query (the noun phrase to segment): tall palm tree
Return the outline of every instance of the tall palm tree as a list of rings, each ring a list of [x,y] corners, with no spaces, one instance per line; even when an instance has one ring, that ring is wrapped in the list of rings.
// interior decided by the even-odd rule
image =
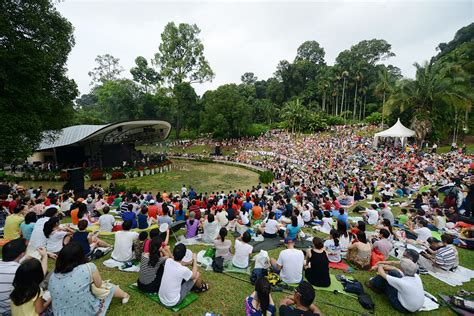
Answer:
[[[413,113],[411,123],[411,128],[416,132],[416,136],[419,141],[423,141],[427,134],[431,133],[434,123],[442,124],[448,119],[445,115],[440,117],[436,122],[437,113],[441,112],[445,113],[450,110],[456,111],[461,110],[463,111],[471,107],[472,103],[471,99],[458,78],[453,77],[447,72],[441,69],[437,69],[430,63],[426,63],[422,66],[416,63],[413,65],[417,68],[415,80],[407,79],[400,81],[396,91],[390,97],[386,103],[387,112],[388,114],[395,109],[399,109],[401,113],[410,109]]]
[[[342,74],[343,82],[342,95],[341,104],[341,108],[340,112],[342,115],[344,104],[345,90],[346,86],[346,82],[348,75],[349,77],[349,72],[347,71],[343,71]],[[337,113],[336,114],[337,116]]]
[[[382,70],[379,71],[378,75],[378,79],[379,81],[375,88],[375,94],[381,96],[382,96],[383,101],[382,106],[382,129],[384,125],[384,120],[386,97],[389,93],[393,91],[393,81],[391,80],[389,72],[388,73],[387,68],[383,67]]]

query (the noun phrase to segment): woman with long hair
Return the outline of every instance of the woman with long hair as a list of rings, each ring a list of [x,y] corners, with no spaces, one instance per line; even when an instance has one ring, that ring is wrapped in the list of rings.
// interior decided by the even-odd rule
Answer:
[[[343,258],[347,255],[348,248],[351,243],[352,238],[352,234],[348,232],[346,223],[344,221],[338,220],[337,223],[337,232],[339,236],[339,242],[341,249],[341,255]]]
[[[370,268],[370,261],[371,257],[372,245],[368,241],[365,232],[360,230],[357,234],[357,239],[354,243],[349,246],[347,260],[353,263],[358,269],[366,270]]]
[[[130,296],[116,285],[111,285],[109,294],[105,299],[101,299],[95,296],[91,290],[91,282],[97,287],[101,287],[103,282],[99,272],[94,263],[89,263],[83,252],[81,245],[72,241],[61,250],[56,261],[55,269],[50,278],[48,288],[51,294],[53,311],[55,316],[72,315],[95,315],[104,316],[108,309],[111,301],[113,297],[121,299],[123,304],[127,303]]]
[[[46,238],[46,248],[48,252],[54,253],[58,253],[62,248],[70,242],[71,237],[74,232],[74,230],[68,227],[61,227],[59,223],[60,222],[59,217],[52,217],[44,224],[43,231],[44,235]]]
[[[318,237],[313,237],[313,248],[306,251],[306,264],[304,268],[305,270],[305,276],[309,283],[315,286],[322,287],[329,287],[331,283],[329,272],[329,262],[327,254],[324,248],[324,244],[322,239]]]
[[[231,241],[226,239],[227,234],[228,232],[226,228],[222,227],[219,232],[219,236],[215,239],[214,244],[216,249],[216,253],[215,256],[218,257],[223,257],[225,261],[227,261],[232,260],[232,256],[233,256],[230,249],[232,245]]]
[[[288,224],[286,227],[286,233],[285,231],[286,238],[293,239],[291,240],[296,240],[300,231],[301,227],[298,225],[298,221],[297,217],[293,215],[292,217],[291,215],[291,224]]]
[[[269,212],[268,216],[262,223],[258,230],[262,234],[264,238],[276,238],[280,229],[280,224],[275,219],[275,213],[271,211],[272,212]]]
[[[166,259],[172,257],[169,247],[165,244],[160,236],[156,236],[151,240],[148,253],[143,252],[140,261],[140,271],[137,283],[139,289],[144,292],[149,293],[158,293],[160,286],[164,268],[164,263]]]
[[[264,276],[256,280],[255,287],[255,291],[251,295],[247,297],[245,301],[246,313],[247,316],[272,316],[276,314],[276,309],[273,300],[271,296],[271,286],[269,282]]]

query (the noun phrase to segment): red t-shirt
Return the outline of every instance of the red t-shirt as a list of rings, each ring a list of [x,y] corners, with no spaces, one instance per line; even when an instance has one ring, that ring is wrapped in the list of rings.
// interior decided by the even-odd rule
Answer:
[[[15,200],[14,200],[10,202],[8,206],[10,213],[13,213],[14,210],[17,206],[17,204]]]
[[[158,213],[158,207],[155,205],[151,205],[149,206],[148,207],[148,216],[153,218],[156,219],[157,219]]]

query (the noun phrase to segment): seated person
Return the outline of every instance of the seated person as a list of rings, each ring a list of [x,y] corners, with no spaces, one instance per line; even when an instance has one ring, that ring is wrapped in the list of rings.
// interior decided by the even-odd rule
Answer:
[[[267,218],[262,223],[258,230],[260,234],[261,233],[262,233],[264,238],[276,238],[278,235],[279,228],[279,224],[277,220],[275,220],[275,214],[274,212],[270,212]]]
[[[362,211],[359,213],[363,214],[363,219],[370,225],[374,225],[378,223],[379,219],[379,213],[377,209],[377,205],[376,204],[372,204],[370,209],[364,210],[366,211]]]
[[[436,215],[434,218],[434,226],[439,230],[444,230],[446,227],[446,219],[442,210],[441,209],[437,209],[436,211]]]
[[[333,222],[333,220],[329,211],[324,211],[324,216],[322,219],[323,224],[322,225],[321,232],[329,233],[332,228]]]
[[[197,236],[198,230],[200,226],[200,221],[196,219],[195,218],[195,214],[194,212],[190,212],[188,221],[187,219],[186,222],[186,238],[193,238]]]
[[[329,287],[331,283],[329,271],[329,260],[326,252],[324,248],[323,240],[318,237],[313,237],[313,247],[311,250],[307,249],[306,255],[305,276],[309,283],[315,286],[320,287]]]
[[[401,212],[399,216],[398,217],[398,225],[405,225],[405,223],[407,223],[409,219],[408,214],[408,210],[404,208],[399,212]]]
[[[388,296],[389,301],[393,308],[402,313],[412,313],[417,311],[423,307],[424,301],[424,291],[422,282],[419,276],[416,274],[417,270],[417,265],[411,260],[407,258],[402,258],[400,261],[400,270],[393,266],[381,264],[377,265],[377,275],[366,282],[366,286],[374,290],[375,292],[382,293]]]
[[[146,293],[158,293],[161,283],[164,270],[164,264],[167,258],[172,258],[172,255],[166,241],[164,243],[160,236],[156,236],[150,240],[149,252],[143,252],[141,256],[140,265],[140,270],[137,285],[140,290]],[[166,239],[170,238],[168,229]]]
[[[278,261],[272,258],[270,260],[273,270],[280,273],[280,277],[284,283],[291,284],[300,283],[303,279],[302,275],[304,264],[304,255],[302,251],[294,248],[294,240],[290,238],[286,238],[285,241],[287,248],[279,253]]]
[[[78,224],[78,231],[74,232],[72,236],[71,240],[79,243],[82,247],[85,257],[89,256],[96,247],[106,247],[108,248],[113,246],[101,240],[97,236],[98,232],[92,233],[87,232],[86,230],[88,226],[88,222],[85,220],[80,220]]]
[[[412,222],[409,222],[409,230],[407,233],[407,238],[411,239],[416,238],[416,242],[418,243],[422,243],[426,242],[428,238],[432,236],[431,230],[428,227],[428,222],[427,220],[422,218],[418,218],[417,221],[419,226],[420,227],[415,229]]]
[[[254,247],[248,244],[251,240],[251,237],[248,231],[246,231],[239,237],[235,241],[234,249],[235,247],[235,253],[232,259],[232,262],[235,267],[244,269],[249,266],[249,257],[252,253]]]
[[[110,208],[109,206],[104,206],[103,210],[102,208],[103,215],[100,216],[98,221],[99,223],[99,231],[104,232],[112,232],[113,228],[115,224],[115,218],[113,215],[109,214]]]
[[[43,231],[44,235],[46,238],[46,248],[48,252],[56,254],[60,252],[62,248],[70,242],[71,236],[74,232],[74,230],[66,226],[62,226],[58,223],[60,222],[59,217],[52,217],[44,224]]]
[[[13,214],[10,215],[6,217],[4,228],[4,239],[8,240],[12,240],[20,238],[21,234],[21,231],[20,226],[25,220],[25,219],[22,213],[25,208],[26,210],[26,206],[17,205],[13,210]]]
[[[216,249],[215,257],[220,257],[224,258],[225,261],[229,261],[232,260],[233,254],[232,256],[231,250],[232,242],[229,240],[224,238],[226,237],[228,232],[226,228],[222,227],[219,231],[219,235],[216,239],[215,238],[214,245]]]
[[[330,232],[329,237],[330,237],[328,240],[324,241],[324,247],[326,251],[328,259],[330,263],[337,263],[341,262],[342,258],[341,253],[342,255],[342,249],[340,243],[338,230],[332,229]],[[340,222],[342,225],[346,225],[338,220],[338,226]]]
[[[276,312],[276,309],[272,298],[270,293],[271,291],[271,285],[266,277],[261,277],[256,280],[255,285],[255,291],[249,296],[245,299],[245,303],[246,315],[253,316],[274,316]]]
[[[454,237],[451,235],[446,233],[441,236],[442,246],[435,250],[427,249],[424,252],[420,253],[421,257],[419,259],[418,263],[420,267],[432,272],[453,271],[458,268],[459,262],[458,255],[457,251],[453,245]]]
[[[373,244],[373,249],[376,249],[384,255],[384,260],[387,260],[389,256],[390,252],[393,248],[393,246],[392,242],[390,242],[388,238],[392,235],[390,233],[387,229],[383,228],[379,230],[379,240],[375,241]]]
[[[220,228],[219,224],[215,218],[213,214],[209,214],[205,220],[203,226],[203,230],[202,241],[206,243],[214,243],[215,240],[219,234],[219,228]]]
[[[294,293],[292,297],[291,296],[284,298],[280,301],[279,314],[281,316],[297,316],[301,315],[308,316],[317,316],[321,315],[321,311],[313,304],[315,297],[315,291],[313,287],[308,283],[303,281],[299,284]]]
[[[136,239],[133,243],[133,247],[134,257],[136,260],[140,260],[141,256],[144,251],[144,247],[145,243],[148,239],[148,233],[147,231],[143,231],[139,233],[138,239]]]
[[[298,220],[296,216],[293,215],[291,218],[291,224],[288,224],[286,227],[285,235],[286,239],[289,239],[296,240],[301,229],[301,228],[298,224]]]
[[[346,213],[344,208],[340,208],[339,210],[339,214],[338,215],[337,220],[340,220],[346,223],[346,226],[349,227],[349,223],[348,216]]]
[[[138,221],[137,219],[138,227],[140,229],[145,229],[149,227],[149,223],[148,221],[149,219],[148,214],[148,210],[146,206],[141,206],[140,211],[137,216]]]
[[[183,244],[177,244],[173,250],[173,258],[167,258],[164,264],[164,269],[160,288],[158,294],[162,304],[169,307],[175,306],[182,302],[189,292],[193,289],[197,292],[203,292],[208,290],[208,284],[202,282],[198,271],[196,255],[194,252],[193,257],[192,270],[182,264],[182,260],[186,254],[186,246]]]
[[[172,217],[169,216],[169,207],[164,205],[163,204],[162,212],[162,216],[158,216],[158,225],[160,225],[164,223],[166,223],[169,225],[171,225],[173,221]]]
[[[25,221],[19,225],[22,233],[22,237],[26,240],[29,241],[34,228],[35,224],[37,220],[37,215],[35,212],[31,211],[32,212],[27,213],[25,217]]]
[[[175,222],[182,221],[186,220],[186,213],[183,209],[183,204],[179,202],[178,209],[175,213]]]
[[[347,260],[355,265],[359,269],[366,270],[370,268],[370,263],[372,247],[370,243],[367,240],[366,235],[364,231],[359,231],[356,236],[357,240],[348,247],[348,251]]]
[[[133,203],[132,205],[131,203],[126,205],[126,211],[124,210],[121,215],[123,221],[125,222],[130,221],[132,225],[130,229],[134,229],[138,227],[136,219],[136,215],[133,211]]]
[[[139,237],[139,233],[130,231],[133,224],[131,220],[123,221],[122,228],[124,230],[115,233],[114,249],[110,257],[116,261],[123,262],[130,262],[134,259],[133,246],[134,241]]]

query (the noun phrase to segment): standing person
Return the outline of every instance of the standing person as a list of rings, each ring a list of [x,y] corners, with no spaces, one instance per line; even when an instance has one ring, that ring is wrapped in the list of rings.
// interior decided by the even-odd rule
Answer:
[[[315,286],[322,287],[329,287],[331,283],[329,272],[329,261],[328,256],[324,248],[323,240],[318,237],[313,237],[313,248],[306,253],[307,264],[305,267],[305,275],[308,282]]]
[[[315,296],[315,291],[312,285],[307,282],[302,281],[295,290],[295,292],[291,298],[291,296],[284,298],[280,301],[279,315],[284,316],[319,316],[321,313],[319,309],[313,303]]]
[[[13,282],[16,272],[20,265],[20,261],[25,256],[26,248],[25,240],[20,238],[11,241],[5,244],[2,249],[2,261],[0,261],[0,315],[10,315],[11,311],[10,300],[10,294],[13,287]]]
[[[261,277],[255,281],[255,291],[245,299],[245,307],[247,316],[274,316],[276,313],[276,309],[273,300],[271,296],[271,286],[269,282],[265,277]]]
[[[390,303],[397,311],[404,313],[410,313],[418,311],[424,305],[424,291],[422,282],[420,278],[416,273],[418,267],[414,262],[406,258],[402,258],[400,261],[400,270],[393,266],[381,264],[378,265],[377,275],[366,282],[366,286],[377,292],[387,295]]]
[[[115,232],[115,238],[114,249],[112,253],[111,258],[117,261],[122,262],[131,262],[134,258],[133,247],[133,243],[140,235],[136,232],[129,231],[132,227],[132,221],[125,221],[122,225],[122,231]]]
[[[12,316],[36,316],[44,312],[51,303],[51,299],[47,300],[43,300],[43,291],[40,287],[40,285],[46,275],[48,266],[46,249],[40,247],[41,261],[40,261],[35,258],[30,258],[23,261],[17,270],[13,282],[13,290],[10,296],[11,298],[11,304]]]
[[[253,250],[253,246],[247,244],[251,241],[251,237],[248,231],[245,231],[240,237],[235,240],[235,253],[232,260],[233,265],[238,268],[244,269],[249,266],[249,257]]]
[[[173,258],[168,258],[165,262],[163,275],[159,292],[159,297],[162,304],[169,307],[175,306],[182,302],[189,292],[194,288],[196,292],[203,292],[208,290],[209,288],[208,284],[202,282],[198,271],[196,254],[193,253],[192,271],[181,263],[186,254],[186,246],[183,244],[177,244],[173,250]]]
[[[89,263],[83,252],[82,248],[79,243],[71,242],[62,249],[59,254],[57,259],[55,268],[49,280],[48,289],[51,293],[53,314],[56,316],[79,315],[94,315],[105,316],[113,297],[121,299],[123,305],[128,303],[130,296],[116,285],[111,286],[109,295],[104,299],[97,298],[91,291],[91,282],[97,287],[101,287],[103,282],[95,263]]]
[[[290,284],[300,283],[303,278],[302,276],[304,264],[304,255],[302,251],[294,248],[294,239],[285,238],[285,243],[288,249],[281,251],[279,255],[278,260],[271,258],[272,269],[280,273],[280,276],[283,282]]]

